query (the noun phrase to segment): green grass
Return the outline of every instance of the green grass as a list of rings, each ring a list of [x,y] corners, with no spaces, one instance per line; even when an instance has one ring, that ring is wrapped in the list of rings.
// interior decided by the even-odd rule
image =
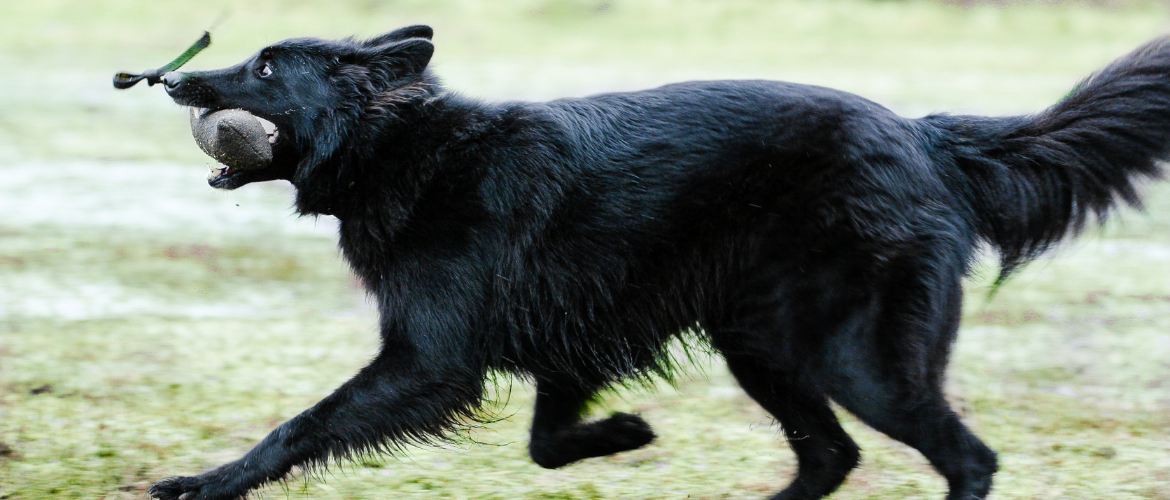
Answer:
[[[847,88],[909,115],[948,109],[987,113],[1029,112],[1053,103],[1082,76],[1162,31],[1170,14],[1152,1],[1114,10],[1080,5],[963,8],[923,1],[804,0],[650,1],[536,0],[488,3],[466,0],[195,2],[37,0],[0,2],[0,67],[7,69],[0,100],[0,221],[0,499],[143,498],[146,485],[167,475],[196,473],[238,456],[279,423],[317,402],[364,364],[377,350],[376,321],[359,287],[338,257],[331,221],[294,218],[287,188],[263,185],[229,193],[213,192],[201,181],[207,160],[189,137],[184,112],[155,87],[115,92],[108,81],[115,71],[154,68],[177,55],[227,7],[230,15],[213,33],[213,45],[189,64],[192,69],[231,65],[266,44],[290,36],[366,36],[421,21],[436,27],[434,67],[453,89],[485,98],[543,98],[637,88],[690,78],[776,78]],[[1155,186],[1146,215],[1132,212],[1029,267],[988,300],[989,263],[969,283],[965,321],[947,391],[967,422],[1002,455],[994,498],[1170,499],[1170,259],[1170,186]],[[741,393],[718,362],[703,361],[675,386],[617,392],[596,411],[640,411],[662,435],[651,447],[554,471],[541,470],[524,457],[532,389],[519,382],[504,385],[504,420],[472,433],[479,445],[413,450],[406,457],[365,460],[335,468],[325,479],[303,478],[262,492],[271,498],[762,498],[784,485],[796,464],[764,413]],[[834,498],[941,498],[946,485],[916,453],[845,416],[847,426],[864,448],[864,464]]]

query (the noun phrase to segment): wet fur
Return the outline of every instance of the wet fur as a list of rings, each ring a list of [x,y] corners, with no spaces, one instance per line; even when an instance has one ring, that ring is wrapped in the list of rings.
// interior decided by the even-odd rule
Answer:
[[[342,252],[379,306],[382,348],[376,359],[325,400],[278,428],[244,457],[200,476],[165,479],[150,490],[158,499],[230,499],[288,474],[291,468],[440,438],[479,415],[488,377],[505,371],[535,381],[538,392],[529,450],[537,464],[552,467],[644,446],[655,436],[642,418],[620,413],[596,422],[579,421],[590,398],[605,387],[670,371],[666,346],[681,333],[720,352],[745,391],[777,419],[799,460],[798,475],[776,499],[815,499],[833,492],[859,460],[858,448],[840,426],[828,403],[835,401],[867,424],[921,451],[948,481],[952,500],[986,497],[997,465],[995,454],[965,428],[942,396],[942,379],[961,313],[961,282],[982,242],[999,250],[1006,274],[1082,227],[1092,213],[1101,218],[1119,200],[1136,203],[1136,181],[1157,176],[1170,144],[1170,46],[1157,41],[1100,71],[1053,108],[1034,116],[995,118],[942,115],[907,120],[864,98],[820,87],[765,81],[688,82],[645,91],[542,102],[485,103],[449,92],[425,69],[433,50],[430,29],[415,25],[368,41],[296,39],[278,43],[238,66],[218,71],[170,75],[167,91],[181,104],[213,108],[242,108],[276,123],[281,131],[272,168],[215,179],[211,185],[229,189],[260,180],[287,179],[295,185],[298,212],[338,217]],[[266,79],[255,72],[266,63],[276,71]]]

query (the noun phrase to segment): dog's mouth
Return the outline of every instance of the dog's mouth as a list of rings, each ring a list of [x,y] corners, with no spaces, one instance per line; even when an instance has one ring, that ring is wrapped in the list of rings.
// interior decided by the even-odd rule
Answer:
[[[206,152],[217,159],[219,163],[209,167],[207,180],[212,187],[224,189],[233,189],[247,183],[262,180],[266,180],[274,174],[271,162],[266,164],[261,160],[250,159],[254,156],[263,157],[256,149],[264,149],[263,141],[267,141],[267,147],[272,149],[267,156],[272,159],[279,148],[285,147],[280,128],[273,122],[262,117],[249,113],[258,122],[265,136],[243,134],[249,138],[251,150],[240,150],[228,148],[230,152],[235,150],[238,156],[227,156],[236,159],[242,157],[249,161],[228,161],[225,157],[212,154],[204,142],[199,144]],[[190,106],[193,118],[219,110]],[[235,167],[225,163],[232,163]],[[250,152],[256,155],[246,154]]]
[[[228,165],[222,164],[210,166],[207,180],[214,185],[220,182],[226,181],[237,175],[247,172],[252,172],[259,170],[267,169],[268,167],[257,169],[250,169],[234,168]],[[258,116],[256,118],[263,128],[269,144],[275,150],[278,146],[280,139],[280,130],[274,123]],[[203,112],[203,110],[196,110],[196,112]]]

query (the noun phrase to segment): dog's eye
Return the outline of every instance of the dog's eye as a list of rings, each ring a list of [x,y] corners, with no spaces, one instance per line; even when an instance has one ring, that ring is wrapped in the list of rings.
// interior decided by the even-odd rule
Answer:
[[[266,62],[263,66],[256,70],[257,76],[261,78],[266,78],[272,75],[273,73],[271,64]]]

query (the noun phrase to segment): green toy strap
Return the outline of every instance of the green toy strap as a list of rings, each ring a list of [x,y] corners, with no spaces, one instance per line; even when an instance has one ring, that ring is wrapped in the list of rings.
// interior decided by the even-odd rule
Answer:
[[[185,64],[197,54],[210,45],[211,40],[209,32],[205,31],[203,35],[183,53],[178,57],[166,65],[156,69],[146,71],[140,74],[131,74],[123,72],[115,74],[113,81],[114,87],[118,89],[127,89],[145,79],[150,86],[158,83],[163,75],[168,72],[173,71]]]

